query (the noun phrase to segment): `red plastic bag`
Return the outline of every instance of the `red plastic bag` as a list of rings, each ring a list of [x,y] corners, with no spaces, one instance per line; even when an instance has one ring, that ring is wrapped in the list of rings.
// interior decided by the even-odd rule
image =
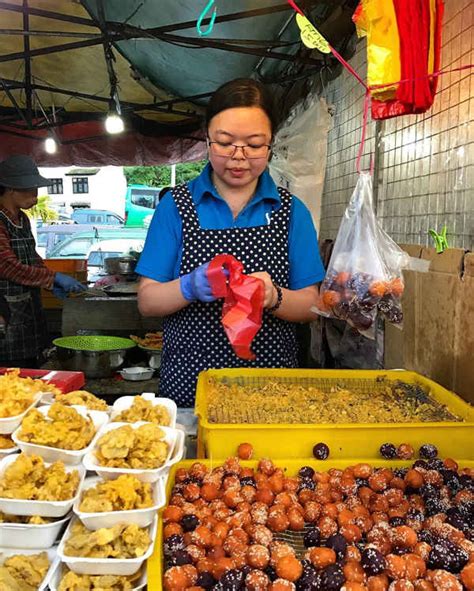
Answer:
[[[255,359],[255,355],[251,350],[251,343],[261,327],[263,310],[264,294],[264,284],[261,279],[244,275],[242,263],[229,254],[222,254],[213,258],[208,267],[207,275],[213,294],[217,298],[224,298],[221,322],[231,345],[236,355],[242,359],[251,360]]]

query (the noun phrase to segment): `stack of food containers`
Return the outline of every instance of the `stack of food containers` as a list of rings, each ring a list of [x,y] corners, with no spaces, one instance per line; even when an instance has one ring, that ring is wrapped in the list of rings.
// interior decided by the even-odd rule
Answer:
[[[43,394],[38,387],[48,388],[48,384],[34,382],[30,379],[20,378],[14,373],[1,377],[12,394],[4,396],[3,414],[9,414],[8,405],[12,409],[27,405],[28,396],[32,401],[21,413],[10,416],[4,416],[0,420],[0,437],[3,443],[0,453],[0,483],[8,469],[15,465],[18,469],[14,480],[19,499],[7,491],[0,496],[0,545],[1,551],[0,566],[3,570],[0,578],[3,582],[6,575],[8,581],[8,563],[18,570],[21,566],[25,583],[32,584],[40,591],[46,588],[49,580],[57,565],[56,542],[64,530],[70,518],[72,506],[79,495],[80,487],[85,475],[85,468],[80,465],[82,458],[81,453],[28,444],[19,440],[17,436],[26,415],[41,402]],[[44,468],[47,472],[58,458],[65,464],[62,476],[77,474],[77,483],[74,487],[73,496],[64,500],[30,499],[19,490],[33,486],[36,482],[32,467],[37,471]],[[19,450],[39,456],[38,462],[21,464],[17,461],[22,457]],[[43,414],[48,407],[39,407],[38,411]],[[105,421],[98,420],[96,424],[98,429]],[[35,565],[30,570],[27,565]],[[58,470],[58,478],[62,474]]]
[[[71,584],[80,584],[81,575],[99,576],[103,575],[128,576],[133,583],[133,589],[141,589],[146,583],[146,568],[141,568],[153,551],[156,536],[158,511],[165,503],[164,487],[170,466],[182,459],[184,451],[184,433],[176,427],[176,405],[171,401],[148,394],[141,397],[122,397],[113,407],[103,411],[91,410],[85,406],[73,405],[68,408],[62,405],[38,407],[34,420],[41,422],[64,419],[65,424],[59,424],[57,441],[45,446],[37,441],[31,416],[25,420],[26,411],[11,419],[8,427],[12,432],[12,446],[5,452],[11,452],[0,461],[0,513],[0,544],[2,551],[2,561],[11,555],[38,553],[47,550],[50,568],[38,588],[42,590],[48,585],[51,590],[75,588]],[[168,418],[168,427],[160,426],[161,439],[166,443],[166,456],[157,468],[147,469],[101,466],[97,456],[102,437],[125,426],[134,431],[144,425],[150,430],[150,423],[138,421],[134,403],[139,398],[149,407],[165,409],[165,414]],[[27,499],[29,492],[21,498],[14,498],[16,492],[5,492],[2,497],[2,481],[7,470],[13,466],[13,470],[20,466],[16,460],[25,457],[35,466],[40,463],[47,469],[57,469],[60,465],[67,474],[77,472],[77,484],[73,496],[62,501]],[[119,490],[122,483],[146,486],[149,493],[147,506],[123,511],[121,507],[107,506],[99,501],[92,511],[91,505],[83,504],[84,498],[101,490],[106,482],[113,480]],[[127,529],[128,534],[136,534],[147,541],[147,547],[134,556],[120,557],[101,557],[98,548],[107,539],[113,540],[113,533]],[[61,437],[72,431],[71,412],[92,424],[90,441],[80,449],[61,449]],[[82,523],[84,527],[80,534],[101,530],[96,537],[89,537],[89,548],[79,547],[69,538],[76,534]],[[54,484],[60,491],[62,484],[60,477]],[[86,470],[97,473],[85,479]],[[34,398],[34,404],[38,404],[41,395]],[[24,523],[31,520],[26,516],[36,516],[31,523]],[[123,497],[131,492],[125,489]],[[49,413],[54,408],[53,419]],[[20,455],[10,453],[20,450]],[[45,398],[53,402],[51,395]],[[151,429],[159,429],[154,423]],[[54,438],[53,428],[49,436]],[[142,452],[147,455],[145,447]]]

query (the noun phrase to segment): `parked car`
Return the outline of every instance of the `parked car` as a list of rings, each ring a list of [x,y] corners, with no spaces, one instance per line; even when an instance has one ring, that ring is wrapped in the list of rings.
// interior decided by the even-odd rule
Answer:
[[[49,258],[52,251],[67,239],[74,235],[82,232],[91,231],[96,227],[100,229],[103,228],[109,228],[109,226],[95,226],[88,224],[81,224],[72,223],[68,224],[57,224],[43,225],[37,228],[36,234],[37,236],[37,253],[43,258]]]
[[[107,273],[104,271],[104,260],[110,257],[117,257],[126,255],[132,252],[141,252],[144,245],[144,239],[128,238],[120,238],[118,239],[102,240],[93,244],[90,248],[87,255],[87,270],[89,282],[94,282]]]
[[[83,208],[76,208],[73,212],[71,217],[77,224],[94,224],[119,226],[124,224],[124,219],[113,211],[87,208],[81,207]]]
[[[40,218],[36,220],[36,226],[37,228],[44,227],[52,225],[65,224],[72,224],[76,223],[71,217],[70,215],[64,214],[58,214],[58,216],[56,220],[52,221],[44,221]]]
[[[108,228],[100,227],[82,233],[76,234],[69,238],[52,250],[48,258],[80,258],[84,259],[87,257],[90,247],[94,244],[102,240],[115,239],[140,239],[144,241],[147,233],[147,229],[141,228],[119,228],[113,229],[109,226]]]
[[[127,189],[125,200],[125,225],[128,227],[149,227],[155,209],[158,203],[161,188],[153,187],[149,187],[145,185],[129,185]]]

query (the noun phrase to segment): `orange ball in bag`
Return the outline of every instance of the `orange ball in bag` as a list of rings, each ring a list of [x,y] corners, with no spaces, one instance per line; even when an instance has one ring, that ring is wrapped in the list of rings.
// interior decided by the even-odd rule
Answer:
[[[375,281],[370,284],[369,289],[369,293],[373,296],[379,297],[383,297],[387,292],[388,290],[388,286],[386,282],[382,281]]]
[[[403,294],[404,290],[404,284],[401,278],[395,278],[389,282],[389,287],[388,291],[396,297],[400,297]]]
[[[337,292],[332,290],[326,290],[322,296],[323,304],[328,307],[331,308],[335,306],[340,303],[341,299],[341,295]]]

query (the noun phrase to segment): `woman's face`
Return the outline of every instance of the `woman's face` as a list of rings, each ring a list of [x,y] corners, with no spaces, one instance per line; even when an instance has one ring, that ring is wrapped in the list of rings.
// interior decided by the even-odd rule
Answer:
[[[271,144],[272,134],[270,119],[260,107],[240,107],[227,109],[214,116],[209,123],[208,136],[210,142],[218,142],[223,145],[251,146],[255,148]],[[209,148],[209,158],[215,175],[230,188],[243,188],[252,183],[265,171],[271,150],[264,150],[265,155],[257,158],[247,158],[244,154],[242,149],[237,149],[232,156],[218,156],[219,146],[211,144]]]
[[[30,188],[28,189],[7,189],[5,195],[14,206],[21,209],[28,209],[36,205],[38,201],[38,188]]]

